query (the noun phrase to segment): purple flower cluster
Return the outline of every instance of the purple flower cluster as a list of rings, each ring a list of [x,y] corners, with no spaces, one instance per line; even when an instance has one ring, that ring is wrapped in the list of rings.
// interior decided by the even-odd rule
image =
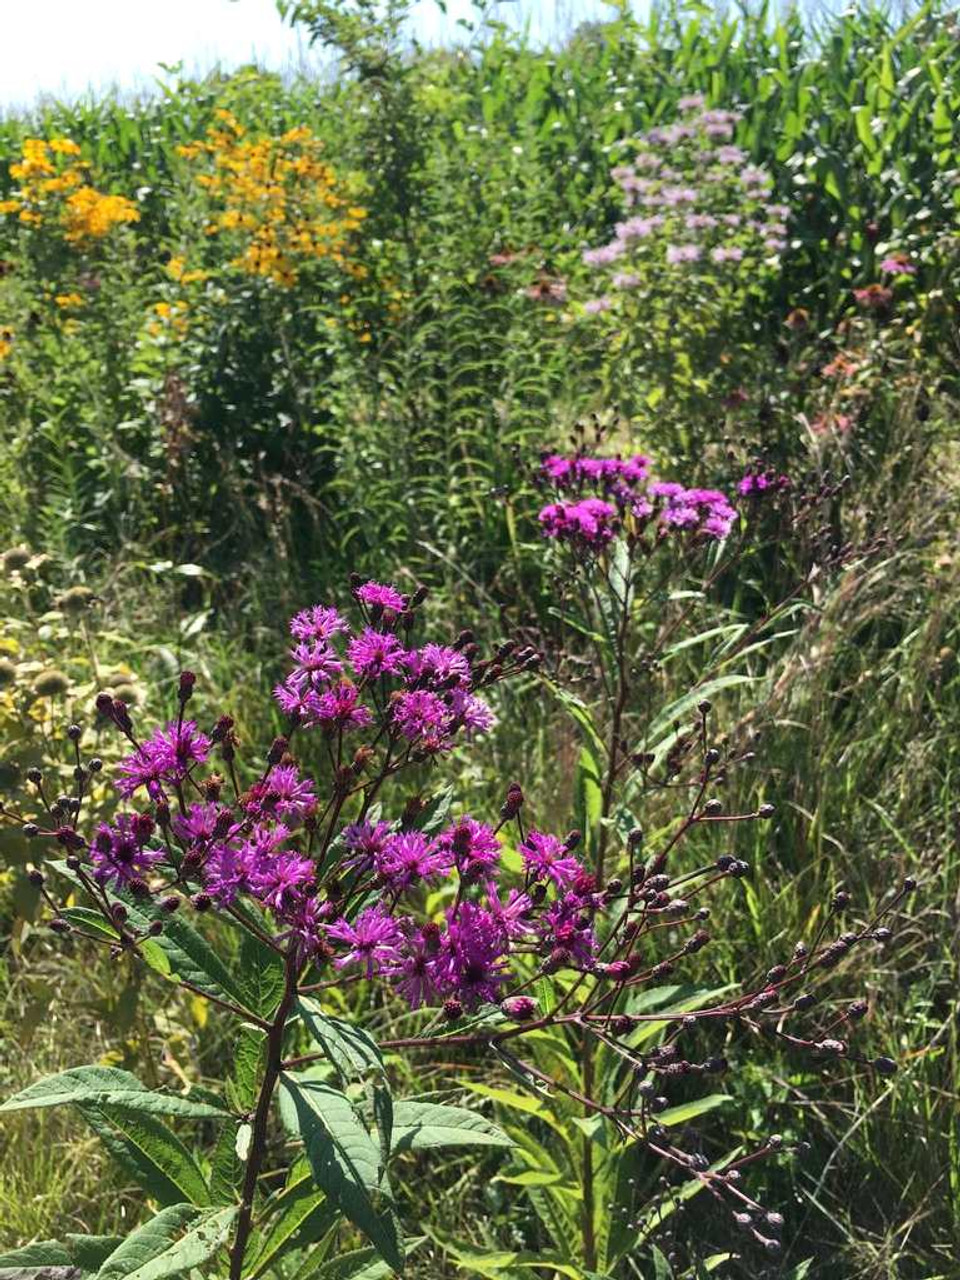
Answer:
[[[424,753],[434,754],[451,749],[458,734],[468,736],[489,731],[495,722],[491,709],[473,690],[470,661],[464,650],[431,643],[419,649],[408,647],[403,638],[405,621],[412,616],[410,599],[390,584],[367,582],[356,586],[355,597],[364,612],[364,626],[355,633],[334,609],[320,606],[295,616],[290,629],[299,641],[290,651],[294,669],[273,691],[279,705],[297,724],[317,729],[338,742],[347,734],[373,725],[377,708],[389,707],[388,732]],[[337,648],[338,640],[346,640],[345,647]]]
[[[544,536],[566,542],[577,550],[590,553],[601,551],[627,526],[640,530],[653,523],[661,533],[688,532],[721,540],[729,534],[737,519],[737,513],[725,495],[717,490],[687,488],[680,484],[650,480],[650,459],[640,455],[628,459],[595,457],[579,452],[569,456],[550,454],[543,457],[538,478],[558,490],[561,498],[542,507],[538,517]],[[588,495],[589,488],[599,489],[603,497]]]
[[[587,315],[618,311],[625,292],[655,288],[661,268],[728,267],[755,274],[775,263],[776,257],[786,246],[788,208],[770,201],[772,179],[765,169],[747,163],[747,153],[730,142],[741,114],[735,111],[706,110],[699,94],[680,98],[679,107],[683,118],[672,124],[651,129],[634,140],[637,150],[630,163],[614,167],[611,175],[621,190],[630,214],[616,225],[612,240],[583,252],[584,264],[602,271],[615,266],[606,291],[583,304]]]

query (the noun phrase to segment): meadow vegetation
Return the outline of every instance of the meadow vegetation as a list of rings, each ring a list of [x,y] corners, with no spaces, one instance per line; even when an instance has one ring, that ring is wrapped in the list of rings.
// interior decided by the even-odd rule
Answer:
[[[163,1088],[174,1130],[99,1103],[5,1112],[0,1130],[0,1278],[61,1264],[76,1276],[135,1274],[109,1258],[120,1237],[186,1199],[208,1224],[253,1209],[249,1251],[197,1252],[147,1275],[378,1277],[395,1274],[404,1248],[382,1212],[318,1189],[282,1126],[333,1080],[390,1157],[391,1212],[406,1228],[407,1276],[575,1279],[725,1276],[960,1279],[960,1047],[957,1036],[960,474],[955,427],[960,369],[960,20],[941,3],[822,16],[660,4],[641,22],[623,4],[545,49],[481,12],[454,48],[411,45],[405,3],[288,0],[280,7],[335,59],[336,74],[285,80],[253,68],[198,81],[169,78],[153,97],[44,104],[0,119],[0,548],[0,1096],[86,1062]],[[185,862],[199,829],[170,827],[161,789],[184,786],[261,824],[299,824],[323,892],[305,901],[249,868],[228,890],[223,863]],[[117,766],[125,796],[146,785],[184,900],[175,915],[143,902],[108,842],[81,856],[64,831],[114,821]],[[294,994],[290,954],[312,979],[284,1061],[315,1059],[338,1027],[363,1028],[312,1080],[288,1076],[280,1109],[264,1118],[262,1183],[245,1188],[236,1119],[254,1113],[277,1003]],[[532,913],[507,950],[464,977],[469,911],[494,911],[493,854]],[[416,1140],[399,1119],[412,1098],[468,1115],[469,1138]],[[414,872],[339,831],[342,821],[399,822]],[[169,938],[201,938],[224,974],[170,983]],[[254,793],[266,761],[320,781],[290,798]],[[199,725],[175,767],[143,725]],[[392,893],[390,913],[365,952],[353,932]],[[397,978],[415,933],[431,978]],[[824,990],[810,1015],[789,982],[815,973]],[[308,609],[319,602],[351,614],[352,640]],[[289,943],[286,997],[269,953],[275,932]],[[497,829],[503,855],[466,831],[468,813]],[[148,835],[134,841],[137,878],[156,871]],[[24,828],[56,811],[49,847]],[[232,1126],[220,1132],[215,1090],[223,1081]],[[65,1256],[18,1251],[71,1236]],[[325,893],[344,918],[309,915]]]

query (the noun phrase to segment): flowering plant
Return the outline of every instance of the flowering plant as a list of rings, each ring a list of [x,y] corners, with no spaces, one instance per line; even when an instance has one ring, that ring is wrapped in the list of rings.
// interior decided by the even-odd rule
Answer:
[[[538,1096],[553,1090],[611,1127],[612,1150],[642,1150],[707,1189],[764,1248],[775,1252],[782,1219],[746,1192],[740,1182],[756,1151],[715,1169],[669,1134],[665,1089],[675,1081],[711,1077],[727,1069],[723,1054],[698,1052],[695,1029],[730,1025],[763,1031],[819,1058],[847,1058],[886,1074],[894,1063],[866,1056],[839,1033],[864,1015],[859,1005],[803,1034],[784,1030],[786,1020],[813,1007],[826,976],[855,948],[877,938],[908,886],[878,914],[835,938],[827,933],[849,900],[838,893],[817,939],[731,996],[645,1013],[653,991],[709,945],[707,894],[749,870],[728,852],[680,869],[680,845],[723,824],[765,820],[773,806],[727,815],[711,792],[719,772],[735,765],[710,743],[708,702],[700,699],[691,731],[671,750],[665,776],[690,788],[691,799],[675,832],[648,851],[638,826],[626,832],[611,876],[607,818],[621,770],[626,687],[617,688],[611,753],[595,829],[558,836],[529,821],[522,786],[512,783],[493,822],[453,809],[450,793],[409,797],[399,812],[387,799],[398,775],[418,775],[493,726],[488,690],[541,664],[537,653],[510,640],[483,658],[468,631],[449,644],[414,639],[424,590],[408,596],[389,584],[353,580],[356,623],[325,603],[292,618],[291,670],[273,692],[290,725],[258,764],[245,759],[234,722],[223,714],[206,730],[189,714],[196,677],[180,674],[175,717],[146,733],[125,701],[103,693],[97,711],[129,744],[114,777],[122,805],[110,820],[85,823],[91,790],[104,765],[84,755],[82,727],[71,725],[72,784],[55,794],[54,776],[36,767],[28,775],[37,805],[9,802],[1,812],[35,850],[31,878],[50,911],[50,928],[70,947],[101,946],[207,999],[239,1023],[242,1056],[255,1064],[251,1075],[221,1090],[148,1091],[133,1074],[112,1067],[82,1066],[37,1082],[4,1103],[0,1111],[71,1103],[161,1203],[160,1212],[125,1240],[101,1240],[93,1251],[97,1276],[172,1275],[200,1266],[235,1280],[261,1274],[295,1247],[336,1240],[338,1223],[349,1222],[369,1243],[336,1273],[357,1277],[378,1256],[389,1271],[402,1272],[406,1250],[389,1169],[399,1154],[454,1144],[509,1145],[506,1134],[475,1111],[427,1099],[393,1098],[384,1053],[488,1049]],[[646,459],[598,459],[547,457],[543,473],[566,494],[591,482],[607,494],[602,515],[563,498],[543,528],[593,571],[617,539],[724,538],[737,514],[721,493],[650,483]],[[362,983],[386,1002],[400,1001],[421,1024],[414,1034],[380,1040],[330,1012],[324,997]],[[303,1151],[279,1192],[266,1194],[263,1177],[277,1096],[281,1122]],[[583,1072],[577,1083],[537,1061],[534,1032],[571,1036],[581,1047]],[[599,1265],[592,1138],[584,1152],[584,1266]],[[205,1167],[157,1117],[204,1121],[218,1139]],[[74,1265],[70,1242],[3,1259],[8,1264]],[[190,912],[239,932],[239,951],[188,921]],[[316,740],[322,767],[308,776],[294,750]],[[609,1055],[609,1074],[594,1074],[596,1049]],[[616,650],[625,672],[626,623]],[[293,1201],[304,1231],[290,1230]]]

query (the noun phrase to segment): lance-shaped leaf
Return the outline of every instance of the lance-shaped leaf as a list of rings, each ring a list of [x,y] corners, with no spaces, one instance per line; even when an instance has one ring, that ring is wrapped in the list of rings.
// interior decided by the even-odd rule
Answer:
[[[153,1116],[119,1107],[79,1104],[78,1109],[112,1156],[148,1194],[164,1205],[189,1202],[201,1207],[210,1205],[211,1198],[204,1176],[189,1150],[169,1129]]]
[[[41,1241],[21,1248],[0,1254],[0,1280],[79,1280],[83,1273],[80,1267],[76,1264],[70,1251],[66,1246],[55,1241]]]
[[[149,1090],[129,1072],[116,1068],[89,1065],[75,1068],[41,1079],[2,1104],[0,1112],[73,1104],[89,1104],[100,1107],[113,1106],[147,1114],[162,1114],[200,1119],[223,1118],[224,1110],[210,1104],[189,1098]]]
[[[299,997],[296,1006],[304,1025],[319,1049],[333,1066],[343,1080],[348,1081],[359,1078],[371,1072],[383,1073],[384,1067],[382,1056],[377,1045],[366,1032],[345,1020],[325,1013],[317,1001],[309,997]]]
[[[291,1172],[288,1185],[265,1207],[265,1215],[269,1215],[271,1226],[255,1233],[251,1240],[244,1275],[249,1280],[254,1280],[269,1270],[288,1251],[319,1239],[336,1223],[341,1220],[341,1213],[328,1199],[325,1192],[318,1190],[308,1164],[302,1161],[302,1168],[295,1167]]]
[[[216,1254],[226,1241],[238,1210],[236,1206],[213,1210],[182,1204],[168,1207],[127,1238],[105,1261],[97,1273],[96,1280],[157,1280],[178,1275],[200,1265]]]
[[[315,1182],[371,1242],[385,1260],[399,1272],[403,1267],[403,1248],[400,1224],[390,1204],[390,1191],[381,1162],[379,1144],[374,1140],[350,1100],[341,1092],[305,1075],[283,1074],[281,1078],[280,1109],[284,1123],[289,1132],[302,1138]],[[375,1197],[384,1201],[383,1206],[375,1202]]]
[[[422,1150],[460,1145],[513,1146],[511,1139],[496,1125],[477,1112],[462,1107],[412,1100],[399,1100],[393,1104],[393,1151]]]

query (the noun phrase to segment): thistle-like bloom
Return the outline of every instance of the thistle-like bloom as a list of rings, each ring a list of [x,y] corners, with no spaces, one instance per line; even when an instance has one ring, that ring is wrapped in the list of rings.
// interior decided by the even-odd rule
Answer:
[[[487,733],[496,725],[497,719],[491,707],[481,698],[459,689],[452,692],[449,701],[451,711],[456,722],[463,727],[466,738],[470,741],[474,736]]]
[[[348,825],[341,833],[349,855],[344,861],[344,866],[350,869],[365,871],[373,869],[376,859],[383,849],[385,841],[391,831],[391,824],[385,821],[372,822],[367,821]]]
[[[282,851],[271,857],[260,859],[252,882],[255,894],[264,904],[281,913],[306,895],[306,890],[314,884],[316,868],[312,860],[292,851]]]
[[[289,826],[293,826],[311,813],[317,804],[313,781],[308,778],[302,778],[296,765],[275,765],[265,779],[251,787],[244,798],[244,809],[250,815],[257,818],[276,816]]]
[[[882,259],[879,265],[880,271],[891,276],[908,276],[915,275],[917,269],[905,254],[899,253],[893,253]]]
[[[401,613],[406,605],[406,597],[393,586],[389,584],[384,584],[368,581],[357,588],[354,593],[358,601],[372,609],[377,609],[397,614]]]
[[[438,970],[447,985],[462,1002],[466,1009],[472,1010],[482,1003],[496,1001],[500,984],[506,979],[505,944],[499,924],[489,912],[471,902],[460,903],[456,916],[450,911]]]
[[[563,888],[571,886],[581,874],[583,869],[578,860],[572,856],[566,845],[555,836],[530,830],[519,847],[526,871],[534,881],[550,881]]]
[[[451,862],[448,851],[417,831],[393,833],[385,838],[380,852],[375,857],[375,869],[391,892],[400,893],[417,884],[449,869]]]
[[[670,482],[659,482],[650,486],[650,496],[663,500],[660,522],[664,528],[705,534],[718,539],[727,537],[737,518],[737,513],[724,494],[716,490],[700,489],[688,489],[681,485]]]
[[[611,541],[616,531],[617,510],[609,503],[597,498],[586,498],[576,502],[565,502],[550,504],[541,509],[538,517],[545,536],[559,539],[589,550],[600,550]]]
[[[350,641],[347,652],[355,675],[359,678],[374,679],[380,676],[397,676],[403,673],[407,657],[407,653],[399,639],[391,633],[378,631],[368,627],[362,634]]]
[[[146,849],[145,845],[153,830],[153,822],[148,815],[118,814],[112,827],[104,822],[99,825],[90,847],[90,857],[94,878],[102,885],[112,884],[118,888],[125,886],[136,880],[142,880],[156,863],[163,861],[164,852]]]
[[[456,687],[469,687],[471,677],[469,660],[460,650],[429,642],[420,649],[411,651],[407,656],[407,663],[412,679],[417,683],[435,689],[448,689]]]
[[[372,977],[376,969],[395,964],[400,960],[403,934],[398,922],[387,913],[382,906],[378,905],[361,911],[353,923],[341,918],[328,926],[326,931],[329,941],[347,946],[347,952],[335,960],[336,967],[341,968],[351,964],[363,965],[368,978]]]
[[[292,684],[301,689],[310,688],[319,689],[325,687],[341,674],[343,668],[336,651],[324,640],[299,643],[290,652],[290,656],[294,663],[294,669],[285,684]]]
[[[401,958],[388,969],[389,975],[398,993],[406,999],[411,1009],[439,1004],[444,992],[444,980],[441,962],[437,954],[437,949],[421,930],[413,940],[406,942]]]
[[[343,680],[336,686],[320,695],[311,694],[309,700],[309,713],[310,721],[329,732],[340,730],[346,731],[365,727],[371,723],[372,715],[369,709],[359,701],[359,694],[356,686],[349,681]]]
[[[157,730],[131,755],[120,762],[117,787],[121,795],[129,797],[141,786],[150,788],[165,783],[177,786],[195,765],[206,761],[212,745],[210,739],[200,731],[194,721],[186,721],[180,724],[174,721]]]
[[[448,733],[453,717],[449,706],[439,695],[428,690],[412,690],[399,694],[393,704],[392,718],[399,732],[410,741],[415,741],[429,751],[448,745]]]
[[[549,906],[540,919],[539,932],[545,942],[569,952],[572,959],[584,967],[590,967],[594,961],[597,943],[592,924],[590,904],[574,893],[566,893],[563,897]]]
[[[296,639],[306,642],[327,641],[337,634],[347,630],[347,624],[335,608],[321,605],[317,605],[297,613],[290,621],[290,632]]]
[[[445,829],[436,839],[435,846],[445,854],[447,867],[455,865],[462,878],[472,881],[498,870],[502,852],[501,844],[492,828],[469,817],[462,817],[458,823]]]
[[[202,869],[203,888],[218,905],[227,906],[234,902],[241,892],[249,892],[251,888],[247,861],[242,850],[231,844],[217,842],[210,847]]]

